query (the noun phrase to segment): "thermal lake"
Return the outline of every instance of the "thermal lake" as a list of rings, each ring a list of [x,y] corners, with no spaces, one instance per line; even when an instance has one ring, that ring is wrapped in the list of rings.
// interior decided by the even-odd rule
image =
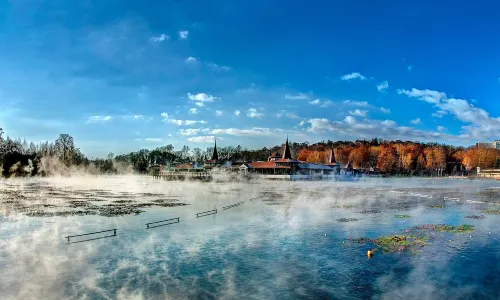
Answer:
[[[210,183],[157,181],[149,177],[128,176],[124,177],[99,177],[16,179],[0,181],[0,299],[406,299],[500,299],[500,182],[444,179],[364,179],[357,182],[214,182]],[[148,229],[144,224],[178,217],[180,222]],[[70,244],[65,237],[117,228],[116,236],[111,232],[70,238]],[[215,214],[197,217],[196,213],[217,210]],[[367,255],[369,249],[375,250],[372,258]]]

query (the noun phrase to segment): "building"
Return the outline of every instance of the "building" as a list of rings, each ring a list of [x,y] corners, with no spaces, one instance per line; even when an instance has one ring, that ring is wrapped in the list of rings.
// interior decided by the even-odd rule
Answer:
[[[211,159],[205,162],[204,164],[204,168],[207,169],[211,169],[219,167],[223,164],[222,161],[219,160],[219,156],[218,154],[216,141],[215,139],[214,146],[214,147]]]
[[[245,174],[249,173],[254,174],[262,175],[269,179],[321,179],[327,176],[337,174],[340,167],[340,165],[336,163],[333,149],[331,150],[329,160],[327,164],[317,164],[298,161],[292,157],[287,137],[283,151],[283,155],[280,155],[277,151],[269,156],[267,161],[257,161],[245,163],[240,166],[240,171]]]
[[[496,140],[491,144],[493,144],[493,148],[498,149],[500,149],[500,140]]]
[[[476,148],[492,148],[494,147],[494,143],[481,142],[477,142],[479,143],[476,143]]]

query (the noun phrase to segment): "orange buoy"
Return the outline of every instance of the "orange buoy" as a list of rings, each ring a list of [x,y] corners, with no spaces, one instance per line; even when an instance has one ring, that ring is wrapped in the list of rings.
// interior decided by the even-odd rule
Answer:
[[[367,255],[369,258],[373,257],[374,253],[375,252],[371,249],[367,251]]]

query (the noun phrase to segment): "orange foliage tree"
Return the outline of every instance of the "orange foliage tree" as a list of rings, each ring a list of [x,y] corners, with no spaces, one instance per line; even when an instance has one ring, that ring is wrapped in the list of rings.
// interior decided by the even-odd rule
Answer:
[[[396,151],[393,147],[388,145],[383,145],[381,149],[378,159],[377,167],[383,172],[392,172],[397,165],[397,160]]]

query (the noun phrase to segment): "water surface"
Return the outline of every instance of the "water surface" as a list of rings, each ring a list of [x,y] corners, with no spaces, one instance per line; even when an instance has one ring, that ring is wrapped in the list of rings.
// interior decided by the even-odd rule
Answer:
[[[365,180],[358,182],[264,182],[238,183],[190,183],[155,181],[148,177],[121,177],[17,180],[0,181],[0,289],[3,299],[402,299],[500,299],[500,231],[498,227],[500,216],[483,211],[500,209],[500,185],[492,181],[385,179]],[[349,243],[349,238],[377,238],[382,235],[399,234],[409,228],[422,224],[475,225],[475,231],[470,233],[431,232],[433,241],[418,251],[377,252],[370,260],[365,253],[374,245]],[[103,230],[118,228],[118,236],[67,245],[65,236]],[[146,230],[146,223],[180,216],[180,223]],[[143,212],[109,216],[109,208],[132,207]],[[217,208],[217,214],[199,218],[194,214]],[[243,202],[240,206],[224,210],[223,206]],[[403,219],[394,218],[396,214],[410,216]],[[481,219],[464,218],[467,216],[485,216]],[[342,218],[355,220],[340,222]],[[152,205],[170,203],[164,206]]]

